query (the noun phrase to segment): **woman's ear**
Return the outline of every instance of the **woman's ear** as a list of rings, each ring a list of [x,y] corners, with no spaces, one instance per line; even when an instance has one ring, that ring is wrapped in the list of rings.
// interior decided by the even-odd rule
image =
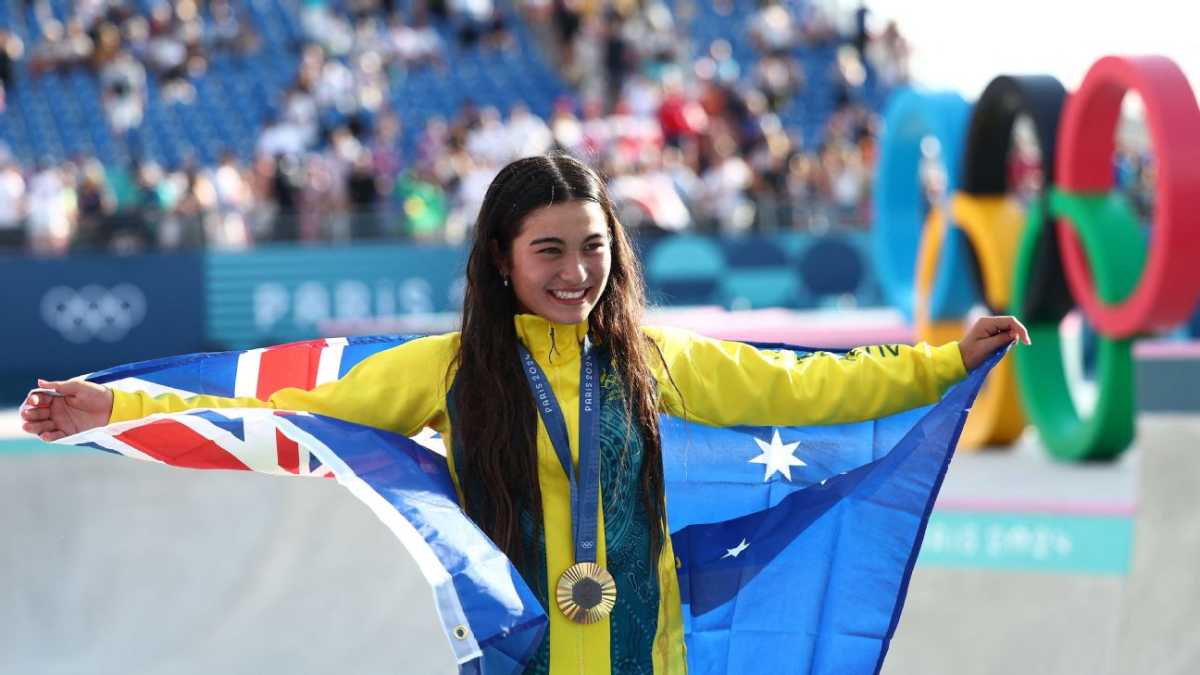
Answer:
[[[493,262],[499,273],[503,277],[507,277],[511,276],[510,266],[507,260],[500,250],[497,241],[493,240],[488,243]]]

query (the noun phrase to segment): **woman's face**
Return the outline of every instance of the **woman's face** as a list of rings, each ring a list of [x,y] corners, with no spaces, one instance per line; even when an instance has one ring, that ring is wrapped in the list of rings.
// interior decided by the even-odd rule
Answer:
[[[602,207],[593,201],[572,201],[543,207],[531,213],[525,218],[520,232],[512,243],[510,262],[502,265],[502,272],[508,273],[521,312],[536,314],[553,322],[569,324],[585,321],[605,290],[611,267],[611,254],[607,223]]]

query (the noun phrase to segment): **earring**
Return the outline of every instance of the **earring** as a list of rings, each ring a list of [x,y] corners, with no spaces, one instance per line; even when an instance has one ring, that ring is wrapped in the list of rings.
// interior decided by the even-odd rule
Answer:
[[[502,277],[503,281],[503,285],[507,288],[509,285],[509,278],[506,274]]]

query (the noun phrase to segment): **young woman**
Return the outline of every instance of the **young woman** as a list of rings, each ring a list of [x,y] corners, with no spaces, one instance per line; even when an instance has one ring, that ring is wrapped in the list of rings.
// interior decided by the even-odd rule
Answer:
[[[1023,326],[1011,317],[981,318],[957,344],[854,351],[847,359],[823,353],[798,360],[791,352],[761,351],[744,344],[707,339],[684,331],[641,326],[645,300],[641,271],[599,176],[577,160],[558,156],[521,159],[504,168],[491,184],[480,212],[469,258],[461,332],[418,339],[366,359],[340,380],[309,391],[285,388],[266,401],[118,392],[87,382],[39,382],[65,396],[29,395],[23,429],[49,441],[106,423],[195,407],[267,406],[318,413],[411,435],[429,426],[444,436],[462,507],[512,559],[548,611],[551,629],[526,673],[682,673],[685,669],[678,583],[665,518],[659,415],[661,411],[710,425],[791,425],[852,422],[929,404],[995,350],[1016,339],[1029,340]]]

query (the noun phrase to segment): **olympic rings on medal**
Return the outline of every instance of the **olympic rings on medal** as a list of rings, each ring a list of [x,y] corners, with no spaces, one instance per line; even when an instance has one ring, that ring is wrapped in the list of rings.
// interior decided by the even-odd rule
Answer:
[[[108,289],[98,285],[87,285],[77,291],[65,286],[54,286],[43,295],[41,302],[41,313],[44,321],[68,341],[80,344],[96,339],[106,342],[115,342],[121,340],[135,327],[143,321],[146,311],[146,298],[142,291],[134,285],[123,283]]]

